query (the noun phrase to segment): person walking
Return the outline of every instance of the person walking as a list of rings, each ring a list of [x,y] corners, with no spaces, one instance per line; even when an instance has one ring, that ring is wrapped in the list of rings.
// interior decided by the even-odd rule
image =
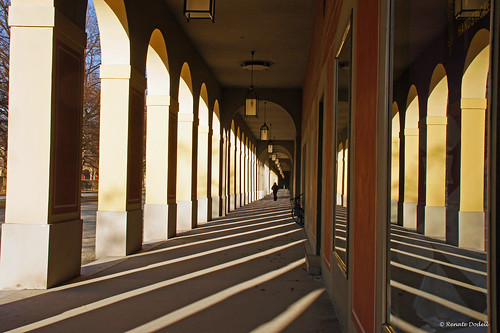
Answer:
[[[274,198],[274,201],[277,201],[277,195],[279,188],[276,182],[274,182],[274,184],[271,189],[272,189]]]

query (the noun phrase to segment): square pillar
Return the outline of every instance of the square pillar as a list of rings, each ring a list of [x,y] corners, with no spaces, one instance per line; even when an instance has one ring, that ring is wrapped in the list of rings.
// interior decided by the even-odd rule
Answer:
[[[111,256],[123,256],[136,252],[142,248],[143,229],[142,222],[143,147],[144,129],[144,100],[145,80],[144,76],[133,70],[127,65],[101,65],[101,73],[100,162],[98,209],[96,223],[96,258]]]
[[[8,166],[5,223],[2,227],[0,261],[0,289],[46,289],[79,275],[81,263],[82,223],[80,216],[81,133],[85,35],[83,30],[61,14],[50,4],[28,5],[10,7],[9,21],[11,29],[8,152]]]

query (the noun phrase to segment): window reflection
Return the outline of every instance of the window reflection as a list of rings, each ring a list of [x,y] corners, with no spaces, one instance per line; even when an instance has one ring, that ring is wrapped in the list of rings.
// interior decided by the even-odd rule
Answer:
[[[338,261],[341,268],[347,273],[347,259],[349,220],[349,196],[348,192],[349,186],[349,147],[351,116],[351,69],[352,47],[350,23],[344,34],[342,42],[336,58],[336,120],[336,145],[337,149],[336,156],[336,196],[334,234],[334,254]]]
[[[459,328],[473,328],[478,331],[487,331],[487,231],[485,225],[485,186],[487,179],[485,172],[487,93],[487,84],[489,60],[489,1],[476,1],[481,9],[471,16],[455,15],[455,8],[446,0],[393,0],[393,85],[391,93],[391,112],[390,181],[390,241],[388,283],[389,320],[394,327],[403,331],[452,331]]]

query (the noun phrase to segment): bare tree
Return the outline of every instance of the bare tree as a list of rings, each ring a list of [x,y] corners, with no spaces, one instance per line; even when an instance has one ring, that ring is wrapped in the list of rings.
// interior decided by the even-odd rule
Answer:
[[[5,193],[5,187],[7,152],[7,138],[8,116],[8,103],[9,81],[9,62],[10,40],[10,30],[8,24],[8,8],[10,4],[10,0],[0,0],[0,192]]]
[[[83,107],[83,135],[82,139],[83,153],[83,169],[89,172],[92,179],[98,170],[99,152],[99,122],[100,100],[100,93],[101,87],[99,74],[99,70],[101,62],[101,57],[100,40],[98,24],[95,11],[90,2],[87,11],[86,31],[87,33],[87,46],[85,52],[84,92]]]
[[[95,11],[90,1],[87,11],[86,31],[87,33],[87,46],[85,52],[84,88],[83,109],[83,131],[82,135],[83,159],[83,169],[89,171],[93,175],[97,174],[98,167],[99,145],[99,121],[100,99],[100,85],[99,70],[101,62],[101,55],[99,30]],[[8,25],[8,9],[10,5],[10,0],[0,0],[0,192],[5,192],[5,184],[7,161],[8,102],[9,88],[9,62],[10,40],[10,29]]]

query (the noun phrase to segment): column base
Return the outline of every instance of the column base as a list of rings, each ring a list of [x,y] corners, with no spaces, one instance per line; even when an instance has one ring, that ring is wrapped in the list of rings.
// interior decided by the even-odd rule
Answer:
[[[0,289],[10,290],[15,289],[46,289],[66,281],[80,274],[82,243],[82,219],[78,219],[52,224],[14,224],[6,223],[2,225],[2,233],[0,267]]]
[[[143,218],[143,211],[141,209],[132,211],[98,211],[96,222],[96,258],[102,258],[112,256],[124,256],[138,251],[142,249],[143,228],[142,216]]]
[[[397,224],[398,220],[398,200],[391,200],[391,223],[393,223]]]
[[[177,219],[177,203],[169,203],[168,205],[167,203],[168,209],[168,223],[167,234],[167,238],[171,238],[175,236],[177,231],[176,227]]]
[[[235,197],[235,207],[236,209],[241,207],[241,194],[236,194]]]
[[[198,225],[203,224],[208,222],[208,206],[209,202],[208,198],[199,198],[197,201],[198,208],[197,209],[197,223]]]
[[[442,240],[446,240],[446,208],[443,206],[425,206],[425,211],[424,234],[427,236],[435,238]]]
[[[337,206],[341,206],[342,204],[342,195],[340,194],[336,194],[336,204]]]
[[[144,204],[144,236],[143,238],[144,242],[149,242],[153,241],[164,240],[168,238],[168,204]]]
[[[403,227],[408,229],[415,230],[416,230],[417,226],[417,203],[411,202],[404,202],[403,205]]]
[[[221,206],[220,216],[226,216],[227,212],[228,198],[227,196],[224,196],[220,199],[222,199]]]
[[[177,201],[177,216],[176,231],[177,233],[185,231],[192,230],[193,218],[193,201]]]
[[[219,196],[213,196],[211,199],[211,203],[212,211],[211,218],[214,219],[220,216],[220,201],[221,201]]]
[[[485,251],[485,212],[465,212],[459,211],[458,230],[459,243],[459,247],[481,251]]]
[[[229,197],[229,207],[228,212],[233,211],[234,211],[236,207],[235,204],[236,200],[236,196],[233,194],[232,193]]]

